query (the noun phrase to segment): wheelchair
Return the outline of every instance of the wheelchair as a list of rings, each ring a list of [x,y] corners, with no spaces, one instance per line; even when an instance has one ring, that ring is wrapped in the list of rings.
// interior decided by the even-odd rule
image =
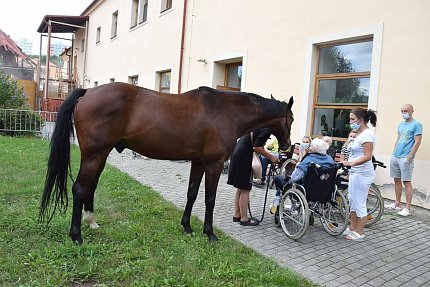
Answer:
[[[349,205],[343,193],[337,189],[336,182],[336,177],[338,166],[327,168],[322,167],[314,163],[311,163],[306,173],[302,184],[294,183],[285,185],[283,193],[278,208],[278,221],[286,235],[293,240],[297,240],[303,237],[307,230],[311,220],[315,217],[318,217],[323,227],[330,235],[337,236],[343,233],[348,226],[349,216]]]

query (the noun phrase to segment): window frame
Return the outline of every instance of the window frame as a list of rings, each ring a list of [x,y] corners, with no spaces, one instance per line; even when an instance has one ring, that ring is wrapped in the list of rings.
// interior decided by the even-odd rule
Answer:
[[[171,91],[171,77],[172,73],[171,70],[163,70],[165,71],[160,71],[158,72],[159,76],[159,80],[158,91],[162,92],[163,93],[170,93]],[[166,73],[170,73],[170,79],[168,89],[168,91],[164,91],[167,89],[167,86],[162,86],[163,80],[162,82],[163,76],[164,74],[168,74]]]
[[[224,85],[223,87],[220,87],[220,89],[236,91],[240,91],[241,89],[242,88],[230,87],[228,84],[229,68],[231,67],[238,66],[236,67],[242,66],[242,70],[243,68],[243,61],[239,61],[241,62],[237,62],[229,63],[225,64]],[[241,80],[242,82],[242,77]]]
[[[113,39],[117,37],[118,29],[118,10],[117,10],[113,13],[112,14],[111,33],[111,39]]]
[[[99,44],[101,40],[101,26],[99,26],[96,31],[96,44]]]
[[[131,8],[130,21],[130,30],[138,25],[139,9],[139,0],[132,0]]]
[[[149,2],[148,0],[139,0],[138,19],[138,24],[142,24],[147,22],[148,18],[148,14]]]
[[[133,75],[128,77],[130,85],[131,84],[137,86],[139,85],[139,76],[137,75]]]
[[[326,104],[322,103],[318,103],[318,99],[320,84],[321,81],[326,80],[354,79],[358,78],[367,78],[371,79],[371,70],[363,72],[339,73],[323,74],[319,74],[320,56],[320,50],[323,48],[342,45],[358,43],[371,41],[374,42],[374,36],[363,38],[355,40],[348,40],[342,41],[340,40],[329,44],[325,44],[317,45],[316,56],[316,60],[314,78],[314,91],[312,101],[312,105],[310,123],[310,133],[312,138],[322,136],[318,134],[314,134],[315,123],[316,109],[326,109],[339,110],[346,109],[348,110],[359,107],[363,108],[368,109],[369,105],[369,100],[365,106],[363,103],[328,103]],[[345,142],[347,138],[340,137],[336,137],[330,136],[335,141]],[[372,55],[373,57],[373,50]]]
[[[163,13],[171,9],[172,9],[173,5],[173,0],[161,0],[161,6],[160,13]]]

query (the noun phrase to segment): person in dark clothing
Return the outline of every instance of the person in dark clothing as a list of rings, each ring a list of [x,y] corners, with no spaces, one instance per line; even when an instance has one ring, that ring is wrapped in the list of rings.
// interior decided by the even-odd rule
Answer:
[[[242,136],[238,141],[230,158],[230,164],[227,184],[231,185],[237,188],[234,204],[234,211],[233,222],[239,222],[244,226],[255,226],[260,223],[256,220],[252,219],[248,217],[249,194],[252,187],[252,155],[254,151],[258,154],[268,158],[271,162],[275,163],[279,162],[279,159],[264,149],[265,144],[271,134],[270,128],[263,128],[254,131],[250,134]]]

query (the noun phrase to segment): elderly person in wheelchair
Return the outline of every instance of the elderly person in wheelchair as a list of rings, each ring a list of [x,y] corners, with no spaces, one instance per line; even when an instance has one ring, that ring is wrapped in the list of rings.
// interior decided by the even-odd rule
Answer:
[[[281,175],[275,176],[274,181],[276,188],[276,195],[271,209],[271,213],[276,213],[277,206],[279,205],[280,198],[282,195],[282,191],[286,185],[297,182],[299,182],[304,178],[307,171],[311,163],[313,163],[323,167],[329,168],[335,166],[335,162],[331,156],[327,155],[327,151],[329,147],[327,143],[323,139],[316,138],[311,141],[311,144],[309,149],[310,151],[295,168],[291,175],[292,176],[285,175]]]

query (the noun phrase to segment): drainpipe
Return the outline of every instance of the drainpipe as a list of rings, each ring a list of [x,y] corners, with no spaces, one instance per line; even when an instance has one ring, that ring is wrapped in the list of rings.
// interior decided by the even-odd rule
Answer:
[[[185,30],[186,16],[187,0],[184,0],[183,16],[182,23],[181,41],[180,56],[179,69],[178,88],[178,94],[181,94],[181,90],[182,72],[183,58],[184,46]]]

